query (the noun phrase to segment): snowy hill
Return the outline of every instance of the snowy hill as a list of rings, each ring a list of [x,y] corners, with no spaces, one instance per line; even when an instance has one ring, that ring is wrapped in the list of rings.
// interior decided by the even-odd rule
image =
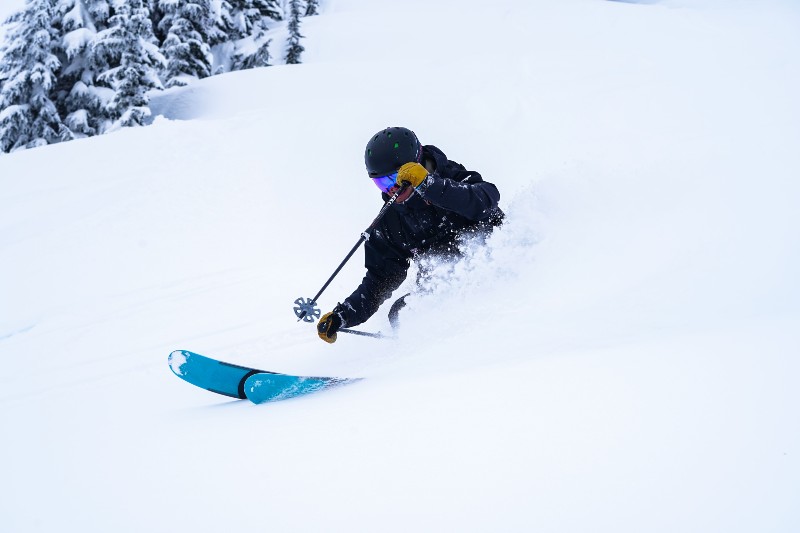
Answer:
[[[154,97],[155,122],[147,127],[0,156],[0,425],[3,429],[2,531],[506,531],[791,532],[800,529],[800,426],[797,422],[800,325],[800,158],[800,33],[800,10],[793,2],[661,2],[644,5],[596,0],[465,2],[331,0],[319,17],[304,19],[305,64],[231,73]],[[483,249],[475,249],[436,292],[408,309],[398,341],[344,337],[329,347],[292,314],[292,301],[317,291],[382,205],[363,169],[363,146],[371,134],[388,125],[403,125],[499,186],[508,221]],[[258,406],[213,395],[176,380],[166,365],[167,354],[180,348],[276,371],[367,378],[358,384],[286,402]],[[363,274],[360,251],[320,299],[324,311],[349,294]],[[372,331],[387,329],[385,308],[363,327]]]

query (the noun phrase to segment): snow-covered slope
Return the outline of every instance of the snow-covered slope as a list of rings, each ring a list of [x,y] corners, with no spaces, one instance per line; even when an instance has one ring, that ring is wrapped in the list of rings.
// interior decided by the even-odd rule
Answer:
[[[304,20],[305,65],[233,73],[161,95],[152,104],[160,115],[151,127],[0,156],[0,425],[3,429],[1,514],[3,531],[500,531],[796,531],[800,526],[800,431],[797,424],[800,324],[800,183],[800,61],[799,10],[792,2],[666,2],[644,5],[594,0],[448,1],[330,0],[321,16]],[[441,283],[435,296],[417,300],[405,315],[401,339],[391,342],[343,336],[331,347],[293,317],[292,301],[316,292],[381,206],[379,195],[363,173],[362,147],[371,134],[388,125],[405,125],[499,186],[509,222]],[[166,367],[167,354],[178,347],[275,371],[368,377],[360,383],[318,395],[259,407],[226,399],[181,383]],[[320,299],[324,309],[348,295],[363,275],[359,253]],[[386,329],[385,309],[363,327]]]

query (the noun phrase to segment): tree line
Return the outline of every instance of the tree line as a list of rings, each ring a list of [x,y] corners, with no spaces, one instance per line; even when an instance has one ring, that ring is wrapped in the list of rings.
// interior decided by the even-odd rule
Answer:
[[[7,152],[101,134],[123,127],[143,125],[150,117],[148,92],[179,86],[219,73],[272,65],[270,30],[283,24],[289,29],[282,60],[288,64],[299,63],[302,54],[300,18],[317,14],[319,0],[142,0],[27,0],[25,7],[5,21],[5,37],[0,49],[0,151]]]

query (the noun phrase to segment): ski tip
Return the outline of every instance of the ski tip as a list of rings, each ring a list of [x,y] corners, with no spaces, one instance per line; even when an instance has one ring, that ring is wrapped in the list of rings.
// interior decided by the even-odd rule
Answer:
[[[181,378],[184,374],[182,368],[187,362],[189,355],[189,353],[183,350],[176,350],[169,354],[168,361],[170,368],[173,372],[175,374]]]

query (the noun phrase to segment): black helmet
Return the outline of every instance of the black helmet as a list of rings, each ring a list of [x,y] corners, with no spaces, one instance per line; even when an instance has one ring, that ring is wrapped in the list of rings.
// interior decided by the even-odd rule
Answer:
[[[383,176],[394,172],[405,163],[414,161],[419,162],[421,157],[422,147],[414,132],[406,128],[400,127],[389,127],[374,135],[367,144],[365,152],[365,162],[367,171],[370,177]]]

